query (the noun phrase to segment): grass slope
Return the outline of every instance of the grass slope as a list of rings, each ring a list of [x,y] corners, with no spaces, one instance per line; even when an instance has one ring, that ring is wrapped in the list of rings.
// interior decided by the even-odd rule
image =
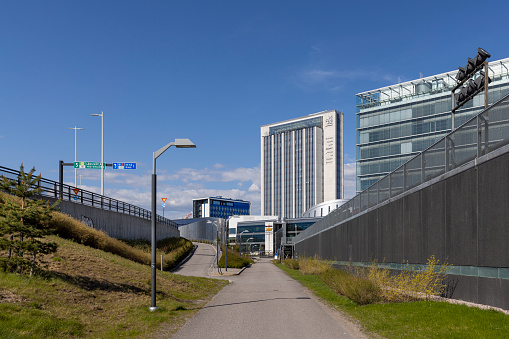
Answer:
[[[150,299],[150,267],[112,254],[54,236],[50,239],[60,245],[56,254],[49,256],[48,270],[45,275],[31,278],[12,274],[0,273],[0,337],[17,338],[34,338],[64,336],[69,337],[78,337],[82,336],[104,338],[133,337],[148,337],[164,323],[165,334],[172,334],[187,318],[191,316],[228,282],[204,278],[186,277],[158,271],[157,290],[159,311],[149,313]]]
[[[373,304],[361,306],[347,298],[337,294],[330,288],[316,275],[303,275],[297,270],[290,269],[280,264],[275,264],[293,278],[311,290],[319,297],[331,305],[343,311],[361,324],[364,329],[387,338],[509,338],[509,316],[503,313],[491,310],[482,310],[477,308],[443,302],[423,301],[400,303]]]

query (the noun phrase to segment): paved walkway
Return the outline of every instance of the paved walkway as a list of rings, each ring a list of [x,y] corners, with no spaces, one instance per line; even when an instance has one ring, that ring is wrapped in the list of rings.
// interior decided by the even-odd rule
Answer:
[[[210,268],[213,263],[215,256],[216,250],[214,246],[208,244],[200,243],[192,243],[198,246],[195,251],[192,257],[185,263],[177,269],[172,272],[173,273],[181,275],[190,276],[208,277]]]
[[[172,338],[236,338],[257,337],[266,338],[270,337],[285,338],[361,338],[365,337],[355,325],[345,319],[340,313],[329,308],[322,303],[310,292],[271,263],[269,259],[261,259],[239,275],[226,277],[232,282],[216,295],[209,304],[202,309],[179,330]]]

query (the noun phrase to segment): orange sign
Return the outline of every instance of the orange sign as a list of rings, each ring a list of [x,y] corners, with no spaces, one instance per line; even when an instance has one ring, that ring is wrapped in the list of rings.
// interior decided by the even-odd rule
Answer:
[[[161,198],[164,204],[166,202],[167,198]]]
[[[81,189],[75,188],[73,190],[75,194],[76,196],[80,190]]]

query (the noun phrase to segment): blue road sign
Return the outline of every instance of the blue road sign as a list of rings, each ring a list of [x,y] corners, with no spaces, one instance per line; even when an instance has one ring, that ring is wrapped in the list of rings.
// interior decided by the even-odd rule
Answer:
[[[164,209],[166,207],[166,203],[163,203],[162,206]]]
[[[136,163],[123,163],[117,162],[112,164],[113,169],[136,169]]]

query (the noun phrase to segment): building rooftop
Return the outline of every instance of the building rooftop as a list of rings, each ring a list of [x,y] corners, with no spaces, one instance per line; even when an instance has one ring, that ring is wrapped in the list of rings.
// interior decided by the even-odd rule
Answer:
[[[370,108],[393,104],[410,100],[417,97],[425,95],[441,94],[444,92],[450,92],[453,87],[457,85],[456,76],[458,70],[448,72],[423,78],[405,82],[368,91],[356,94],[357,100],[356,107],[360,110],[364,111]],[[505,77],[509,77],[509,58],[493,61],[489,61],[489,76],[493,83]]]

